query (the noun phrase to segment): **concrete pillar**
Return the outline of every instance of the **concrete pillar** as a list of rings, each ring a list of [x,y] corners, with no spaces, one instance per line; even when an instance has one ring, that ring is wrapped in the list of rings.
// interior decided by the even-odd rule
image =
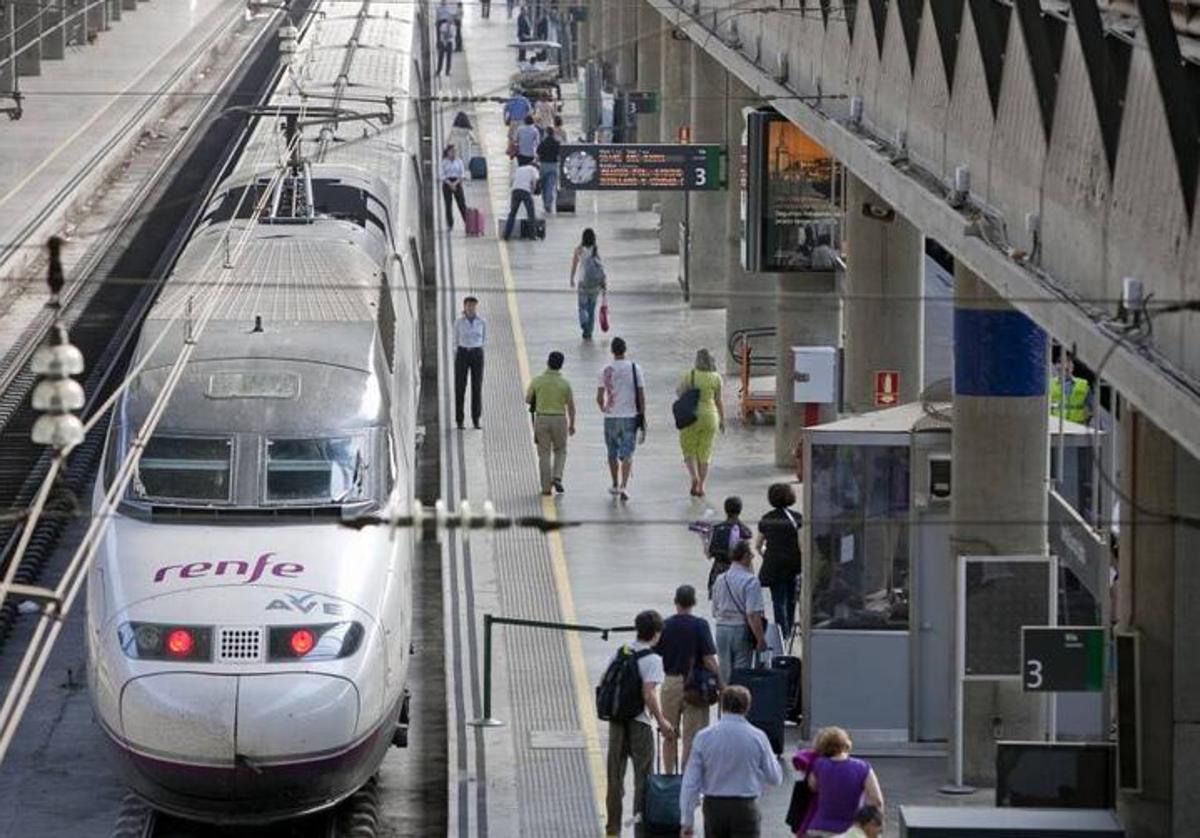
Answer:
[[[109,21],[120,21],[122,14],[122,6],[123,0],[108,0],[108,5]]]
[[[86,23],[86,16],[82,11],[84,0],[66,0],[66,13],[68,22],[66,28],[66,45],[80,45],[86,43],[87,28]]]
[[[806,406],[793,401],[793,376],[791,346],[837,346],[840,329],[840,305],[836,293],[836,272],[775,274],[775,285],[777,289],[776,390],[775,465],[785,468],[794,467],[796,462],[793,452],[805,425]],[[818,411],[817,423],[831,421],[836,418],[836,404],[821,405]],[[771,282],[771,275],[762,275],[760,281]]]
[[[603,46],[603,32],[605,13],[603,0],[592,0],[588,3],[589,17],[585,60],[589,59],[602,60]]]
[[[742,206],[744,187],[745,148],[742,143],[744,124],[743,108],[754,106],[758,100],[747,86],[730,74],[726,110],[728,157],[728,189],[726,193],[726,256],[728,293],[726,311],[726,346],[731,341],[735,333],[743,329],[776,326],[778,275],[746,272],[742,266],[741,255],[743,229]],[[739,362],[726,351],[726,371],[732,375],[740,370]]]
[[[19,76],[40,76],[42,23],[42,9],[37,3],[16,3],[14,16],[15,30],[14,47],[17,53],[16,71]]]
[[[727,260],[726,207],[728,199],[725,191],[693,191],[689,197],[690,252],[689,256],[690,302],[692,308],[725,308],[728,291]],[[698,45],[692,44],[690,118],[693,143],[725,143],[726,115],[727,71]]]
[[[615,85],[622,90],[631,90],[636,86],[637,76],[637,54],[638,8],[641,0],[624,0],[616,4],[616,17],[619,22],[613,49],[614,77]]]
[[[107,3],[93,3],[86,7],[86,22],[87,38],[90,43],[94,35],[109,28],[109,24]],[[92,0],[85,0],[85,3],[90,3]]]
[[[66,28],[63,24],[66,0],[46,0],[46,9],[43,14],[43,33],[41,51],[43,60],[59,60],[64,58],[66,43]]]
[[[663,143],[677,143],[677,131],[680,126],[690,121],[691,76],[690,71],[691,45],[686,39],[680,40],[675,37],[671,28],[664,26],[661,37],[661,101],[660,136]],[[658,194],[660,199],[660,253],[671,254],[679,252],[679,224],[682,218],[683,198],[682,193],[662,192]]]
[[[661,39],[659,32],[665,21],[650,4],[642,0],[638,4],[637,80],[636,89],[646,92],[658,91],[661,106]],[[637,141],[641,143],[652,143],[660,141],[660,112],[638,114],[636,124]],[[638,192],[638,209],[649,211],[659,198],[659,193],[648,191]]]
[[[6,94],[15,88],[15,73],[13,62],[6,61],[11,55],[11,41],[9,35],[13,28],[15,15],[15,7],[10,3],[0,5],[0,60],[5,62],[0,67],[0,91]]]
[[[956,262],[955,282],[953,435],[952,440],[952,519],[955,523],[946,573],[955,581],[958,555],[1044,554],[1047,549],[1048,415],[1046,334],[1024,315],[1013,309],[962,262]],[[993,785],[995,776],[995,743],[996,739],[1042,740],[1046,733],[1043,696],[1024,693],[1018,682],[967,682],[965,691],[963,736],[964,778],[969,785]],[[951,595],[947,613],[955,614],[955,632],[962,615],[958,614],[953,582],[946,586]],[[947,639],[952,650],[955,633]]]
[[[859,413],[876,409],[875,380],[878,371],[898,371],[899,387],[895,405],[918,400],[922,387],[922,369],[924,240],[920,230],[895,212],[857,177],[847,173],[846,236],[847,267],[845,293],[844,403],[848,410]]]
[[[616,5],[604,0],[598,0],[593,7],[597,14],[597,29],[596,58],[605,69],[603,77],[607,84],[612,78],[612,48],[616,38],[616,29],[619,25],[618,9]]]

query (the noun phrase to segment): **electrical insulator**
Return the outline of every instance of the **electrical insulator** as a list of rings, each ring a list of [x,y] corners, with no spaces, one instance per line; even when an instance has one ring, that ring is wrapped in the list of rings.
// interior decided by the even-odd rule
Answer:
[[[43,414],[36,421],[31,432],[32,441],[37,444],[48,445],[59,451],[67,451],[82,442],[85,434],[83,423],[74,413],[85,405],[84,389],[72,377],[84,371],[84,360],[81,351],[70,343],[67,331],[60,323],[54,323],[46,343],[36,350],[31,361],[31,371],[41,377],[34,389],[31,401],[33,408]],[[59,247],[50,246],[50,269],[48,281],[55,296],[62,285],[62,268],[59,259]]]

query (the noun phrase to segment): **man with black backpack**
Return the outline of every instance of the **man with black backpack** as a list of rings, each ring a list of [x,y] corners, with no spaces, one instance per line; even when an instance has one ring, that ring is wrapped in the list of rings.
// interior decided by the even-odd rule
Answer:
[[[635,619],[636,642],[619,648],[596,690],[598,717],[609,723],[606,808],[607,812],[606,835],[621,835],[625,772],[627,762],[632,760],[634,773],[634,814],[635,832],[639,834],[646,782],[653,763],[655,748],[652,718],[665,738],[674,738],[674,730],[663,713],[658,699],[658,688],[664,679],[663,659],[651,649],[659,641],[663,628],[663,619],[655,610],[640,612]]]

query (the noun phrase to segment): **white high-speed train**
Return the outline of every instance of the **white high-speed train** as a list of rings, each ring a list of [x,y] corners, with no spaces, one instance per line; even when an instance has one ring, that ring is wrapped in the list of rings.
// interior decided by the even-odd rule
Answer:
[[[176,815],[214,822],[265,822],[321,810],[349,796],[375,773],[389,745],[404,739],[411,630],[411,575],[415,538],[411,530],[344,527],[342,518],[385,508],[402,514],[413,496],[419,375],[418,257],[421,232],[418,166],[417,4],[318,0],[291,64],[228,177],[219,185],[144,326],[133,362],[144,366],[114,411],[97,498],[110,484],[167,384],[169,370],[185,342],[195,337],[196,347],[144,452],[87,580],[88,677],[94,708],[130,787],[154,807]]]

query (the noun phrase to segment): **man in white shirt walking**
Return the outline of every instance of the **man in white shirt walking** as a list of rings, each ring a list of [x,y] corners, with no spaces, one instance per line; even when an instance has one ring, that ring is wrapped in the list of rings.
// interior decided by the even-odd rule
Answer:
[[[533,194],[538,179],[539,171],[537,167],[531,163],[518,166],[513,175],[510,208],[505,227],[503,239],[510,239],[519,207],[524,206],[527,217],[531,223],[537,220],[533,199]]]
[[[724,688],[721,695],[722,716],[717,724],[700,731],[696,736],[683,778],[680,802],[681,836],[693,836],[695,809],[702,795],[706,838],[758,838],[761,818],[757,803],[765,785],[776,786],[782,782],[782,770],[765,734],[746,720],[751,703],[750,691],[740,685]]]
[[[472,421],[475,429],[481,429],[482,393],[482,383],[484,364],[484,349],[487,337],[487,321],[477,314],[478,300],[473,296],[467,296],[464,300],[463,313],[454,322],[455,357],[455,413],[457,428],[461,430],[464,426],[464,410],[465,394],[468,376],[471,382],[471,407]]]
[[[663,629],[663,619],[657,611],[646,610],[635,617],[636,641],[631,647],[631,653],[636,656],[642,688],[643,710],[630,721],[610,721],[608,742],[606,808],[607,820],[606,835],[621,835],[625,774],[627,762],[632,762],[634,771],[634,792],[633,809],[636,835],[641,835],[640,821],[644,805],[646,781],[652,766],[655,746],[652,725],[655,721],[664,737],[673,738],[674,730],[663,713],[659,702],[658,689],[664,679],[663,658],[652,650],[659,640]]]
[[[626,359],[627,345],[623,338],[615,337],[610,342],[614,360],[599,372],[596,401],[604,417],[604,434],[611,480],[610,494],[618,496],[625,502],[630,498],[629,481],[631,476],[634,451],[639,441],[644,442],[646,433],[644,379],[642,372],[636,363]]]

